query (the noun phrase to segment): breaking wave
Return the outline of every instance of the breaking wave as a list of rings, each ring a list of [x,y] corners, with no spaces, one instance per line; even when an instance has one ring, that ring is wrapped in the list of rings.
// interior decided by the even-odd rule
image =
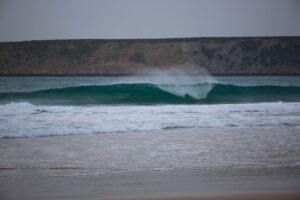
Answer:
[[[295,102],[300,100],[300,87],[294,86],[272,86],[268,85],[264,86],[239,86],[219,83],[213,84],[206,83],[196,84],[165,84],[135,83],[122,83],[118,84],[102,85],[81,86],[62,88],[51,89],[27,92],[4,92],[0,93],[0,103],[21,102],[25,101],[36,104],[57,105],[79,105],[124,104],[207,104],[230,103],[272,102],[282,101],[285,102]]]

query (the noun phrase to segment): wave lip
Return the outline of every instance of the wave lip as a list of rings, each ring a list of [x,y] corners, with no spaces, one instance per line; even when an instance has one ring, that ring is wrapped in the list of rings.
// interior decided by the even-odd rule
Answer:
[[[272,86],[268,85],[262,86],[240,86],[224,84],[219,83],[215,84],[204,83],[198,84],[159,84],[161,85],[146,83],[122,83],[118,84],[81,86],[28,92],[4,92],[0,93],[0,102],[3,103],[18,102],[27,101],[35,104],[66,105],[77,105],[126,104],[209,104],[232,103],[276,102],[279,101],[290,102],[298,102],[300,99],[300,87],[294,86]]]

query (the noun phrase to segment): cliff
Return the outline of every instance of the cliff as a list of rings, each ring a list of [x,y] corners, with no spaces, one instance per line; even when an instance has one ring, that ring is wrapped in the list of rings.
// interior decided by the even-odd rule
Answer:
[[[164,70],[165,69],[179,69],[188,73],[193,74],[197,68],[206,68],[211,74],[218,75],[271,75],[284,74],[289,75],[300,74],[300,37],[264,37],[244,38],[193,38],[171,39],[109,40],[62,40],[11,42],[4,42],[0,43],[0,75],[123,75],[142,74],[146,71],[154,69]]]

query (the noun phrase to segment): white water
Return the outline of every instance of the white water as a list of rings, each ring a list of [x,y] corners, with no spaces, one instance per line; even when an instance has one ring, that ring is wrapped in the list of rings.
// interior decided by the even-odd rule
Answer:
[[[293,127],[300,130],[300,103],[281,103],[283,102],[274,103],[236,104],[208,105],[169,105],[147,106],[38,106],[23,102],[0,105],[0,138],[11,137],[30,137],[59,135],[84,134],[122,132],[149,131],[179,128],[208,128],[237,127],[246,128],[266,126],[270,126]]]
[[[209,92],[213,87],[211,84],[197,85],[183,85],[176,84],[172,85],[158,85],[158,87],[164,91],[168,92],[177,96],[183,97],[188,96],[192,97],[194,99],[204,99],[208,96],[207,95]]]

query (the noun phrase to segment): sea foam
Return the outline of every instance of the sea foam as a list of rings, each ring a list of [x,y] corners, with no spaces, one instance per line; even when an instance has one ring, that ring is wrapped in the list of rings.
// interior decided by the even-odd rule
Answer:
[[[32,137],[58,135],[83,134],[122,132],[138,132],[181,128],[240,127],[249,128],[259,126],[286,126],[299,128],[300,124],[300,103],[285,103],[281,102],[275,103],[232,104],[206,105],[176,105],[136,106],[137,105],[126,106],[39,106],[23,102],[0,105],[0,138],[28,137]]]

